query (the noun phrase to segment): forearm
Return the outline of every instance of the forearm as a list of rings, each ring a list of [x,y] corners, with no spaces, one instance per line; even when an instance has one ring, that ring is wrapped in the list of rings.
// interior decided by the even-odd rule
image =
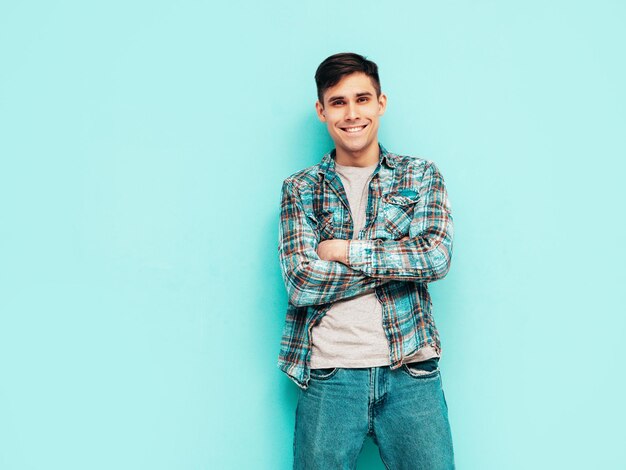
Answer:
[[[445,277],[450,268],[452,249],[451,226],[442,237],[422,235],[399,240],[352,240],[349,247],[348,264],[352,267],[368,276],[393,280],[432,282]]]
[[[336,261],[315,260],[300,263],[290,268],[284,265],[282,272],[290,303],[297,306],[321,305],[353,297],[366,292],[389,281],[386,280],[374,278]]]

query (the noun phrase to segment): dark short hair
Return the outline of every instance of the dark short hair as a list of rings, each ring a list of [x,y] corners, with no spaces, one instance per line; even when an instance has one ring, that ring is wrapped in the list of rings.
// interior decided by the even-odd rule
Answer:
[[[326,58],[318,67],[315,74],[315,79],[317,87],[317,92],[319,101],[323,106],[323,94],[329,88],[335,85],[345,76],[355,73],[364,73],[371,79],[376,91],[377,97],[380,96],[381,90],[380,81],[378,73],[378,67],[374,62],[367,59],[363,56],[355,53],[339,53]]]

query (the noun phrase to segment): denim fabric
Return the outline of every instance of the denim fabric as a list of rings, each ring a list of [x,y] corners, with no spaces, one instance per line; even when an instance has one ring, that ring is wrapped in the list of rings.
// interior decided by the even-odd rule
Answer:
[[[294,469],[303,470],[354,469],[366,436],[370,435],[378,446],[381,458],[387,469],[400,470],[406,469],[443,470],[454,469],[453,447],[447,407],[436,358],[422,363],[405,364],[401,368],[391,369],[387,366],[380,367],[351,369],[346,368],[312,369],[308,388],[299,390],[294,438]]]

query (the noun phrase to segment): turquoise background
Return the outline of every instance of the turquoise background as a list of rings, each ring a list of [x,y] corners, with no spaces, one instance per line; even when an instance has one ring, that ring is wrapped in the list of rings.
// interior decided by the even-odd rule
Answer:
[[[391,151],[416,155],[435,161],[445,177],[455,218],[455,250],[450,275],[432,285],[436,317],[443,343],[442,371],[459,469],[626,469],[625,432],[624,186],[626,113],[625,4],[619,1],[439,1],[325,1],[313,2],[132,2],[110,1],[3,2],[0,8],[0,312],[0,466],[3,470],[60,469],[290,469],[297,387],[275,367],[286,304],[276,251],[280,187],[285,176],[317,162],[332,144],[314,113],[314,70],[331,53],[353,50],[377,61],[390,106],[381,121],[380,141]],[[358,469],[382,469],[376,447],[368,441],[359,459]]]

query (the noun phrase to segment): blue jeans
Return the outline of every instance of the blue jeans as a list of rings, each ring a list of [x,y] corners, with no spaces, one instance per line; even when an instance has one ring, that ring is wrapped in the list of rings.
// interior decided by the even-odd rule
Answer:
[[[322,470],[354,469],[366,436],[370,435],[378,446],[381,459],[387,469],[399,470],[404,469],[445,470],[454,469],[454,459],[451,433],[446,402],[436,358],[422,363],[413,363],[394,370],[388,367],[312,369],[308,388],[300,391],[297,407],[294,440],[294,469],[318,469]]]

